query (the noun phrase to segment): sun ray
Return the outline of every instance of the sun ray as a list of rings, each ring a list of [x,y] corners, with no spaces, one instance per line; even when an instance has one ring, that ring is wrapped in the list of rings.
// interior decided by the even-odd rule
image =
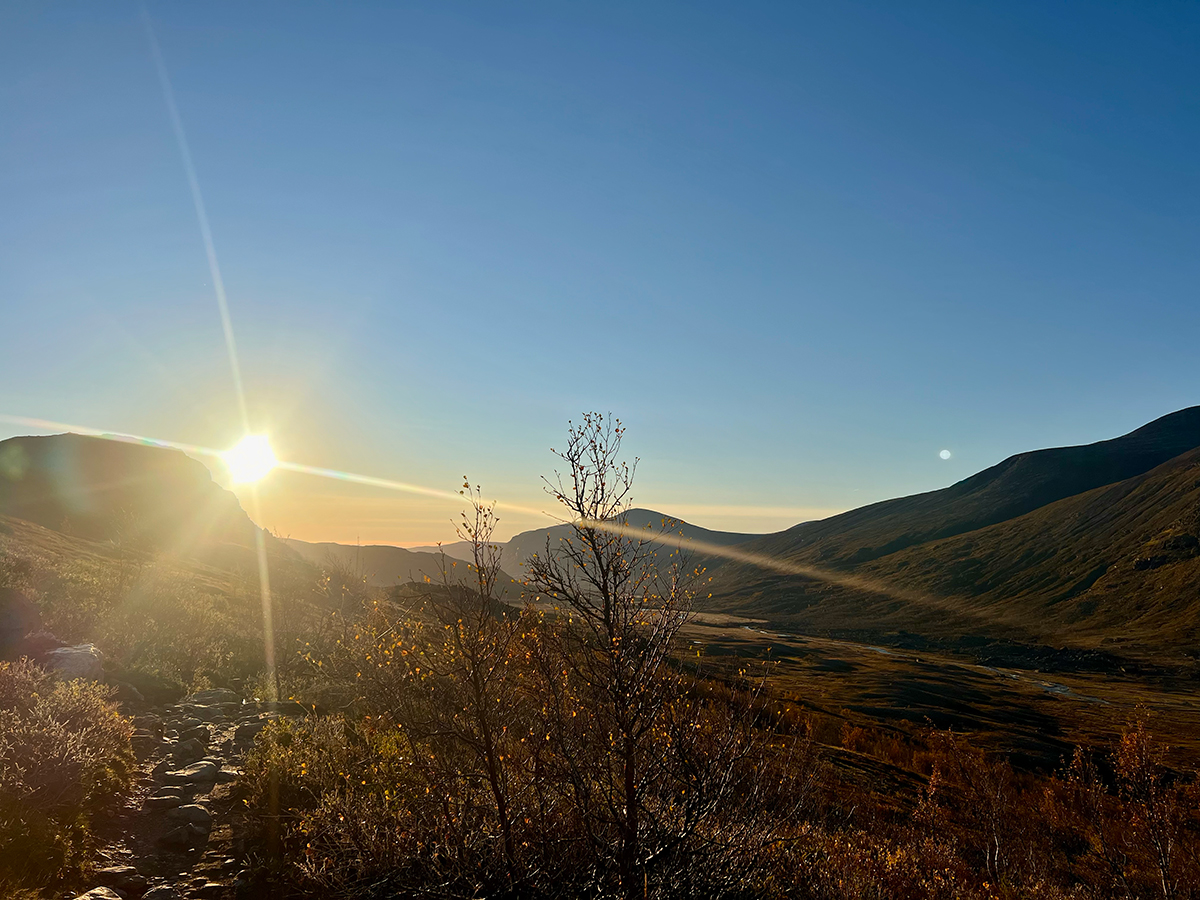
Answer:
[[[892,585],[882,580],[826,570],[759,553],[711,544],[668,532],[664,533],[610,522],[588,522],[592,527],[633,538],[652,541],[707,555],[749,564],[768,571],[798,576],[941,609],[954,609],[952,601]],[[339,481],[441,499],[462,507],[469,502],[459,493],[404,482],[275,459],[273,468]],[[0,421],[45,430],[65,430],[106,439],[181,450],[190,454],[225,460],[230,452],[176,442],[100,430],[39,419],[0,414]],[[498,508],[543,516],[558,523],[563,521],[544,510],[500,500],[490,501]],[[260,579],[263,585],[264,618],[269,620],[269,580],[264,549],[260,553]],[[251,482],[251,517],[256,523],[261,520],[258,493]],[[261,539],[262,532],[260,528],[255,530]]]
[[[226,293],[203,197],[184,128],[166,66],[148,11],[143,4],[142,16],[153,58],[192,197],[204,246],[222,325],[231,372],[244,430],[249,435],[251,428],[234,334]]]

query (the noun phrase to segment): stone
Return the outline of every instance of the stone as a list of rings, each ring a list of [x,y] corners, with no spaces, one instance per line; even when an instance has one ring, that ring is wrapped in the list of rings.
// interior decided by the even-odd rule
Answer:
[[[95,874],[97,879],[102,885],[113,888],[124,893],[139,895],[143,893],[148,883],[147,879],[143,876],[132,866],[114,866],[98,870]]]
[[[183,821],[201,828],[207,832],[211,830],[212,816],[206,808],[198,804],[186,804],[171,810],[168,814],[168,818]]]
[[[226,891],[226,886],[217,882],[208,882],[193,889],[191,893],[191,897],[202,898],[220,898]]]
[[[168,784],[178,785],[183,784],[191,784],[215,781],[220,766],[212,761],[202,760],[201,761],[186,767],[174,771],[170,771],[165,774],[165,779]]]
[[[172,809],[183,805],[183,798],[176,796],[153,796],[147,798],[144,802],[144,807],[151,810],[168,809]]]
[[[160,885],[151,888],[142,896],[142,900],[178,900],[179,895],[175,887],[170,885]]]
[[[220,784],[226,784],[234,782],[240,777],[241,773],[237,769],[229,767],[223,767],[218,771],[216,781]]]
[[[66,679],[77,679],[100,680],[103,676],[103,654],[94,645],[89,643],[50,650],[42,655],[42,662],[45,668],[50,669]]]
[[[194,716],[205,722],[210,722],[215,723],[227,720],[231,714],[231,707],[227,705],[197,706],[188,711]]]
[[[139,731],[134,733],[131,741],[133,750],[140,757],[148,757],[157,751],[162,743],[159,737],[153,734],[143,731]]]
[[[206,841],[208,832],[188,823],[187,823],[170,831],[159,838],[159,843],[170,848],[181,849],[193,849]]]
[[[182,740],[175,744],[171,751],[172,758],[177,765],[186,765],[204,758],[206,751],[205,745],[195,738]]]
[[[178,734],[179,740],[196,740],[206,745],[210,742],[212,735],[212,730],[210,726],[203,724],[199,724],[187,729],[180,728]]]
[[[234,733],[234,742],[238,744],[249,745],[265,727],[267,722],[256,719],[244,723],[238,726]]]
[[[76,896],[75,900],[123,900],[121,895],[109,887],[98,887]]]
[[[232,703],[241,704],[241,698],[233,691],[222,688],[199,691],[186,697],[181,701],[181,705],[207,706]]]

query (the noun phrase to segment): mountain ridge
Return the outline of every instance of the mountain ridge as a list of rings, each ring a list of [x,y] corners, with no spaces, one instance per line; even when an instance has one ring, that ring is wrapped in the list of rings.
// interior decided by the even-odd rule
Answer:
[[[831,581],[778,574],[731,560],[714,560],[711,609],[752,613],[816,630],[856,629],[879,634],[909,631],[929,635],[989,634],[1034,641],[1070,641],[1085,645],[1120,643],[1129,638],[1149,646],[1183,646],[1200,639],[1200,598],[1192,587],[1200,577],[1200,410],[1194,407],[1163,417],[1123,437],[1094,444],[1020,454],[944,490],[874,505],[743,545],[744,549],[793,563],[849,573],[895,588],[895,593],[861,591]],[[951,533],[924,533],[921,540],[897,540],[919,534],[931,497],[980,497],[979,488],[1012,481],[1011,472],[1023,469],[1033,488],[1017,498],[1024,504],[1084,483],[1106,482],[1001,519],[965,530],[960,514]],[[897,597],[916,591],[935,600],[926,606]],[[1144,467],[1188,442],[1192,447],[1153,466]],[[879,538],[890,534],[894,544],[879,553]],[[1113,482],[1105,479],[1141,468],[1146,469]],[[1045,464],[1029,478],[1029,460]],[[1053,480],[1055,472],[1066,472],[1066,479]]]

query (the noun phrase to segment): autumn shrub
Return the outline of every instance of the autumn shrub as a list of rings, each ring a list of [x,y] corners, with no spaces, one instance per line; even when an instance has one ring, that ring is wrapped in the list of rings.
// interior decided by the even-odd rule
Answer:
[[[503,883],[503,866],[499,859],[501,840],[485,810],[489,802],[486,785],[465,767],[460,777],[445,777],[459,759],[433,758],[416,750],[401,730],[375,719],[352,723],[340,717],[324,717],[301,723],[276,723],[261,734],[246,762],[244,779],[251,808],[255,810],[259,845],[276,851],[286,876],[304,891],[326,890],[345,897],[392,896],[438,886],[442,896],[485,896]]]
[[[107,700],[107,689],[90,681],[59,681],[27,661],[0,664],[0,886],[11,888],[50,884],[86,866],[92,849],[90,827],[94,818],[120,802],[131,781],[135,765],[130,744],[131,726]]]

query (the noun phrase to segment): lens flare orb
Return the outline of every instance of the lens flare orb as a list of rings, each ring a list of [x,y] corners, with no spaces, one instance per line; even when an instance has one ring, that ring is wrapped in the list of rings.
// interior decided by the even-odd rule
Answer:
[[[277,459],[265,435],[247,435],[233,448],[222,455],[223,460],[234,482],[240,484],[258,481],[274,469],[277,464]]]
[[[947,449],[940,450],[939,457],[943,460],[949,460],[952,455],[951,451]]]

